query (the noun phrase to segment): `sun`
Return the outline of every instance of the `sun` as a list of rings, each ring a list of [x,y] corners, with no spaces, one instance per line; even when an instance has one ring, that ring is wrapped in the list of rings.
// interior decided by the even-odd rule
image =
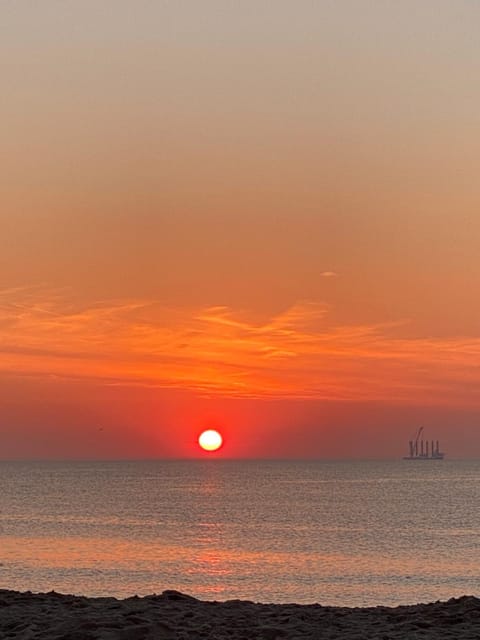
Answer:
[[[223,439],[220,433],[216,430],[208,429],[210,430],[203,431],[198,438],[198,442],[201,448],[206,451],[216,451],[221,447],[223,443]]]

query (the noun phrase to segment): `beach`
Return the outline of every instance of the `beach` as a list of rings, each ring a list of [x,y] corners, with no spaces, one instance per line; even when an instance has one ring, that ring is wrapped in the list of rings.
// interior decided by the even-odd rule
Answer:
[[[177,591],[169,590],[157,595],[142,597],[135,596],[121,600],[114,598],[92,598],[54,593],[37,593],[0,590],[0,638],[7,640],[159,640],[163,639],[182,640],[206,639],[217,640],[243,640],[308,639],[312,638],[356,640],[365,639],[393,640],[426,639],[453,639],[472,640],[480,637],[480,600],[472,595],[441,602],[408,606],[356,608],[290,604],[264,604],[238,600],[220,602],[202,601]]]

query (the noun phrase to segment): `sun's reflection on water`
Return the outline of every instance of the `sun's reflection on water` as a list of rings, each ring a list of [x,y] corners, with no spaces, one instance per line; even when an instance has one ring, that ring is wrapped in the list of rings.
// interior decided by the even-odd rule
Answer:
[[[166,465],[166,469],[131,465],[99,469],[110,482],[100,491],[89,466],[88,474],[66,467],[52,498],[47,485],[37,481],[19,499],[17,490],[3,496],[5,506],[0,513],[1,587],[42,591],[51,589],[93,595],[145,595],[173,587],[201,598],[312,602],[347,605],[405,603],[449,597],[477,590],[478,572],[474,551],[480,541],[480,528],[477,512],[469,507],[469,499],[478,485],[471,481],[465,499],[447,501],[453,482],[435,488],[435,500],[423,500],[423,487],[419,497],[420,510],[412,509],[414,487],[420,483],[374,483],[375,470],[364,469],[357,481],[358,467],[335,468],[334,476],[330,477],[330,466],[201,464]],[[463,477],[455,490],[454,497],[466,486]],[[350,481],[337,483],[339,473]],[[438,490],[444,492],[445,500],[437,499]],[[310,482],[295,481],[300,475]]]
[[[27,538],[5,537],[2,541],[2,577],[5,588],[45,590],[45,583],[32,584],[32,576],[57,575],[52,588],[70,592],[127,596],[134,592],[145,594],[158,592],[175,584],[201,597],[216,594],[223,598],[252,597],[250,592],[239,593],[239,584],[256,585],[261,571],[282,585],[292,568],[292,557],[286,552],[231,551],[214,546],[219,537],[206,535],[193,546],[163,544],[161,540],[141,544],[113,538],[74,538],[33,537]],[[427,560],[420,568],[416,558],[384,558],[382,563],[375,554],[355,555],[307,553],[296,556],[296,576],[291,576],[307,589],[317,589],[321,585],[324,596],[337,597],[341,593],[355,594],[360,584],[368,582],[368,589],[380,597],[389,597],[392,588],[409,591],[415,583],[423,582],[431,576],[433,583],[440,572],[446,580],[463,584],[467,578],[475,579],[476,574],[470,563]],[[112,589],[109,583],[111,576],[118,576],[119,572],[125,572],[123,583],[116,582]],[[403,584],[398,582],[399,576],[403,576]],[[432,595],[436,591],[432,583]],[[371,582],[376,575],[376,584]]]

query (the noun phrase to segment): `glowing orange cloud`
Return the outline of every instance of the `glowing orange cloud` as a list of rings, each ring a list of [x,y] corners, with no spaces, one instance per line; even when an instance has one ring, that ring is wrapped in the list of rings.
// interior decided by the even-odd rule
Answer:
[[[225,307],[183,310],[163,307],[154,301],[109,301],[85,305],[69,301],[64,291],[21,289],[0,291],[0,375],[89,379],[104,385],[137,385],[191,390],[200,395],[218,394],[236,397],[267,398],[312,398],[350,401],[371,401],[478,406],[480,339],[474,337],[408,338],[400,336],[402,324],[342,326],[328,326],[328,308],[323,304],[300,303],[262,323],[254,323],[245,316]]]

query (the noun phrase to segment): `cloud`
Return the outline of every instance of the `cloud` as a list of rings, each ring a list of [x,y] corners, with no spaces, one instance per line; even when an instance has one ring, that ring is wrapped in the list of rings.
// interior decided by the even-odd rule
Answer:
[[[480,406],[478,391],[480,383],[480,337],[425,338],[405,338],[400,335],[401,324],[333,326],[326,322],[329,309],[325,304],[301,302],[263,322],[253,322],[248,315],[223,306],[193,309],[176,309],[164,306],[153,300],[128,300],[104,301],[88,304],[76,303],[63,292],[42,289],[0,291],[0,374],[6,375],[47,377],[54,376],[73,381],[87,380],[103,385],[119,385],[185,389],[200,394],[217,394],[231,397],[313,399],[344,401],[372,401],[392,403]]]
[[[332,271],[324,271],[320,273],[320,276],[323,277],[327,278],[338,277],[338,275],[336,272]]]

